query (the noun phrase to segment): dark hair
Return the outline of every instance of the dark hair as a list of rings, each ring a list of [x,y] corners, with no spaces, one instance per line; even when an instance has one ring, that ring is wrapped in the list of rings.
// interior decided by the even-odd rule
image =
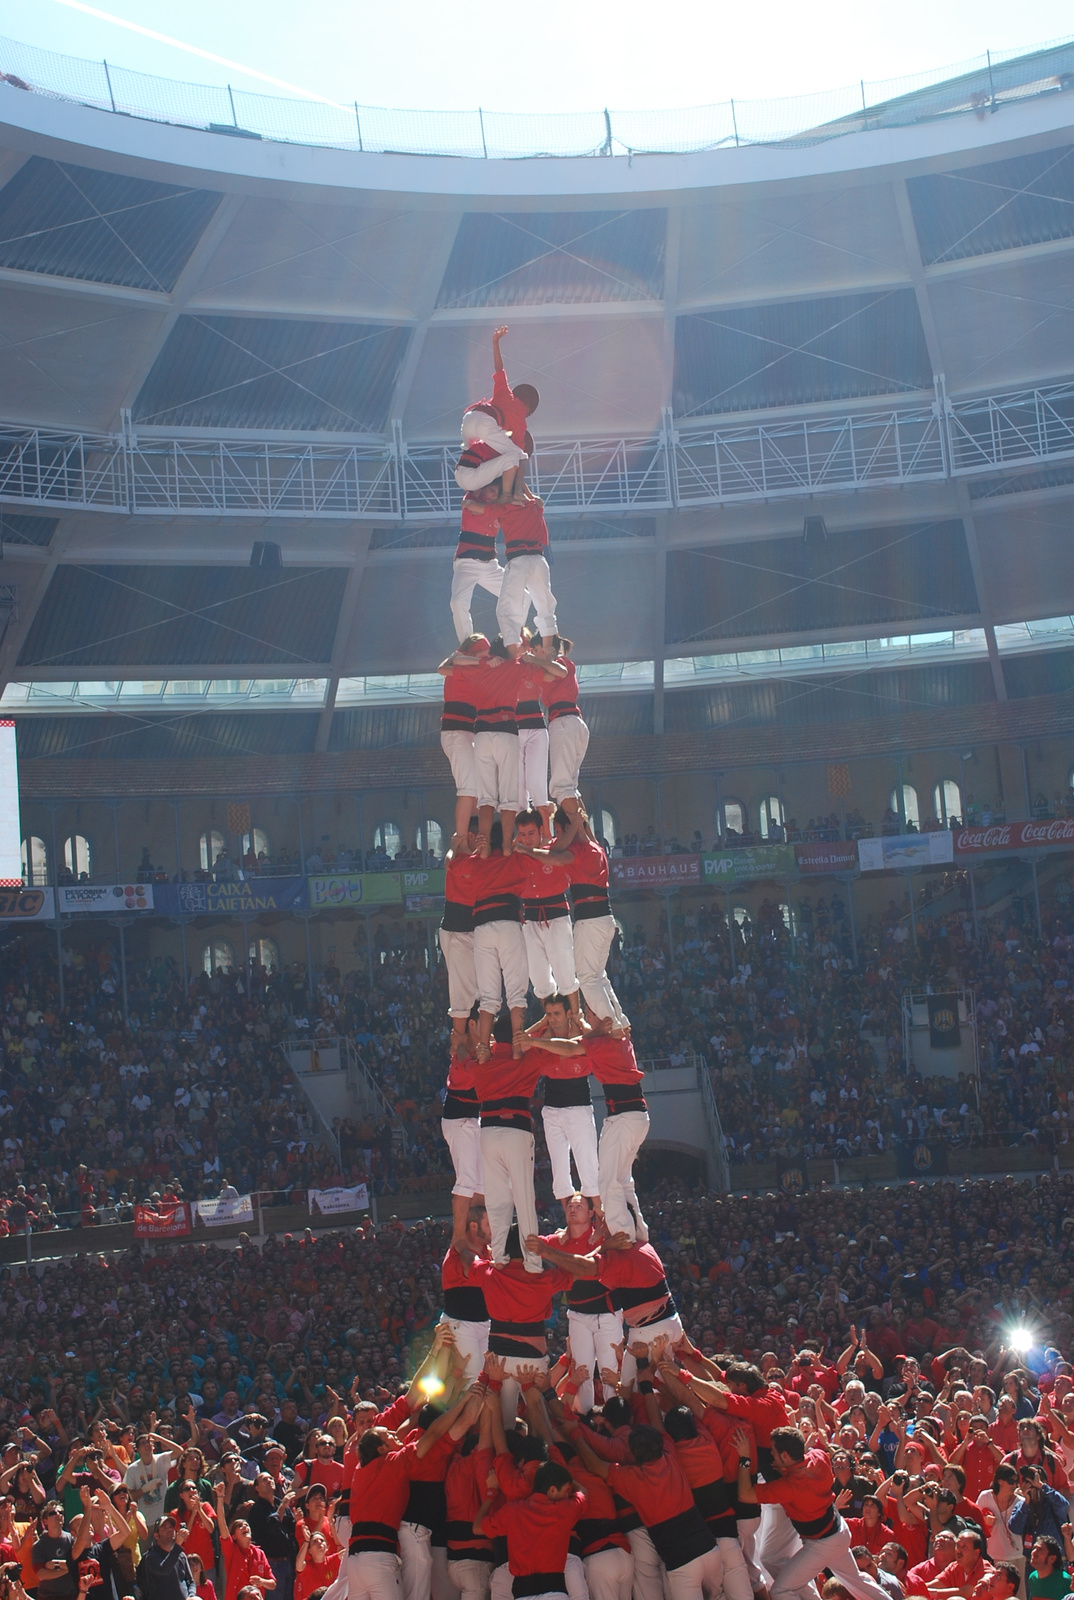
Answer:
[[[1021,1575],[1019,1570],[1012,1562],[996,1562],[995,1571],[1003,1574],[1015,1592],[1019,1589],[1021,1581]]]
[[[683,1441],[697,1438],[697,1428],[695,1416],[688,1406],[682,1404],[668,1412],[664,1418],[664,1429],[673,1441]]]
[[[528,809],[519,813],[516,817],[516,829],[524,825],[531,825],[536,827],[540,830],[543,823],[543,819],[539,811],[535,809]]]
[[[554,655],[569,655],[573,648],[573,642],[557,633],[552,636],[551,648]]]
[[[376,1459],[384,1442],[382,1434],[376,1429],[370,1429],[360,1438],[358,1450],[360,1465],[364,1466],[369,1464]]]
[[[498,634],[495,638],[490,646],[489,652],[490,656],[497,657],[501,659],[508,659],[509,655],[508,650],[503,640],[502,635]]]
[[[797,1428],[787,1427],[773,1429],[770,1438],[772,1449],[788,1455],[792,1460],[799,1461],[804,1460],[805,1452],[805,1443],[803,1435]]]
[[[546,1494],[550,1488],[567,1488],[572,1481],[569,1469],[557,1461],[549,1460],[539,1466],[534,1477],[533,1488],[535,1493]]]
[[[602,1410],[603,1418],[613,1429],[628,1425],[632,1418],[632,1413],[629,1403],[623,1396],[613,1395],[605,1400]]]
[[[414,1418],[414,1426],[424,1432],[432,1425],[441,1414],[441,1409],[430,1402],[426,1402],[418,1410]]]
[[[544,1006],[553,1005],[560,1007],[565,1011],[569,1011],[570,1007],[569,999],[564,995],[558,992],[543,998],[542,1003]]]
[[[943,1466],[942,1472],[954,1475],[959,1484],[960,1489],[964,1490],[966,1482],[966,1474],[963,1468],[956,1463],[948,1463]]]
[[[530,1462],[544,1463],[548,1457],[548,1447],[546,1441],[536,1434],[526,1434],[516,1427],[507,1432],[506,1441],[509,1452],[518,1465]]]
[[[532,414],[538,407],[540,400],[539,392],[533,384],[521,383],[513,387],[514,398],[522,403],[528,414]]]
[[[1000,1463],[995,1469],[993,1480],[991,1487],[993,1494],[1003,1482],[1017,1486],[1019,1479],[1018,1469],[1007,1463]]]
[[[646,1425],[636,1425],[631,1428],[628,1438],[628,1446],[636,1464],[646,1464],[660,1459],[663,1454],[663,1441],[661,1433],[656,1429]]]
[[[1045,1547],[1049,1555],[1053,1557],[1057,1565],[1063,1565],[1063,1548],[1054,1537],[1041,1534],[1038,1534],[1035,1542]]]
[[[975,1542],[978,1553],[982,1555],[986,1553],[987,1545],[986,1536],[980,1528],[975,1526],[962,1529],[962,1534],[972,1537]],[[1060,1549],[1056,1544],[1055,1549]]]
[[[751,1363],[735,1361],[726,1370],[726,1380],[730,1383],[738,1382],[743,1384],[746,1388],[748,1393],[755,1393],[765,1388],[766,1384],[760,1369]]]
[[[513,1039],[513,1021],[508,1011],[501,1011],[494,1021],[492,1031],[492,1036],[496,1043],[510,1044]]]

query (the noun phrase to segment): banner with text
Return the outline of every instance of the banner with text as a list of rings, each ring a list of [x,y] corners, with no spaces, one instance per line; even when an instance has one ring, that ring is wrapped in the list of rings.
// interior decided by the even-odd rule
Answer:
[[[217,915],[242,918],[253,917],[266,912],[300,909],[307,905],[306,878],[299,876],[274,878],[262,878],[217,882],[196,882],[161,885],[156,887],[156,910],[166,915]]]
[[[826,875],[856,871],[858,867],[858,840],[835,840],[831,841],[813,841],[796,843],[793,847],[799,873],[803,875]]]
[[[957,857],[971,857],[989,854],[1074,845],[1074,818],[1069,818],[962,828],[954,834],[954,852]]]
[[[5,887],[0,889],[0,921],[24,921],[53,920],[55,915],[54,902],[54,892],[52,888],[17,888]]]
[[[745,847],[717,853],[706,853],[701,856],[702,882],[707,885],[728,887],[753,880],[772,878],[783,879],[796,877],[796,860],[793,846],[785,844],[766,845]]]
[[[953,859],[953,834],[949,829],[934,832],[889,836],[858,840],[859,865],[862,872],[889,870],[911,871],[932,865],[950,864]]]
[[[701,856],[683,854],[613,859],[609,864],[611,885],[618,889],[667,889],[697,886],[701,883]]]
[[[309,902],[312,908],[350,908],[399,904],[402,899],[402,872],[352,873],[320,874],[309,878]]]
[[[254,1214],[252,1194],[246,1194],[198,1200],[193,1203],[193,1219],[195,1227],[210,1227],[252,1223]]]
[[[960,1044],[960,1027],[958,997],[956,992],[948,994],[929,994],[928,999],[928,1014],[931,1048],[936,1049],[958,1048]]]
[[[56,893],[58,908],[61,914],[88,913],[142,912],[154,910],[154,886],[150,884],[100,885],[80,884],[57,887]]]
[[[351,1187],[340,1187],[329,1189],[311,1189],[307,1191],[309,1213],[314,1216],[328,1216],[369,1209],[368,1187],[365,1183]]]
[[[134,1234],[136,1238],[176,1238],[189,1236],[191,1229],[189,1210],[185,1203],[162,1204],[157,1207],[147,1204],[135,1204],[134,1209]]]

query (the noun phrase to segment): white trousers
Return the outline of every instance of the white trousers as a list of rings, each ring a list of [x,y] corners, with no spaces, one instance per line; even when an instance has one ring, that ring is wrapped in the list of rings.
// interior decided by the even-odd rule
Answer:
[[[648,1231],[641,1213],[632,1174],[633,1163],[649,1132],[650,1119],[646,1111],[624,1111],[613,1114],[606,1114],[602,1125],[598,1149],[598,1189],[604,1210],[608,1233],[625,1232],[633,1239],[647,1240]]]
[[[451,1193],[463,1196],[472,1196],[484,1193],[479,1118],[442,1118],[441,1127],[444,1138],[448,1146],[456,1179]]]
[[[521,1387],[521,1381],[517,1375],[523,1367],[534,1367],[539,1372],[548,1372],[548,1355],[542,1356],[535,1353],[530,1357],[507,1356],[503,1358],[504,1366],[504,1377],[501,1392],[501,1410],[505,1430],[510,1430],[515,1424]]]
[[[399,1535],[403,1600],[431,1600],[432,1576],[433,1565],[430,1529],[422,1524],[404,1521],[399,1526]]]
[[[494,1263],[507,1260],[506,1241],[512,1221],[516,1217],[524,1249],[526,1238],[538,1232],[534,1187],[534,1139],[532,1134],[509,1128],[485,1127],[481,1129],[481,1147],[485,1187],[485,1202],[491,1234],[491,1255]],[[542,1270],[541,1257],[525,1253],[526,1270],[537,1273]]]
[[[472,932],[453,931],[440,928],[439,941],[448,977],[449,1013],[452,1017],[468,1017],[474,1003],[479,996],[474,959],[474,936]]]
[[[521,925],[515,922],[501,920],[479,925],[474,931],[474,962],[481,1010],[495,1015],[500,1011],[502,996],[506,992],[508,1008],[523,1008],[526,1002],[529,977],[525,942]]]
[[[753,1557],[755,1565],[766,1574],[769,1584],[802,1547],[802,1541],[782,1506],[775,1504],[762,1505],[759,1523],[754,1523],[755,1535],[753,1546]]]
[[[492,1571],[490,1587],[491,1600],[512,1600],[512,1578],[508,1564],[506,1562]]]
[[[591,1377],[580,1385],[573,1407],[580,1414],[586,1414],[594,1405],[594,1381],[604,1368],[617,1370],[618,1358],[615,1346],[621,1342],[623,1334],[621,1313],[615,1312],[594,1314],[568,1311],[568,1334],[573,1362],[588,1368]]]
[[[569,1552],[564,1567],[567,1596],[569,1600],[590,1600],[586,1574],[584,1564],[581,1557]]]
[[[857,1600],[880,1600],[887,1593],[875,1580],[859,1570],[851,1552],[851,1535],[844,1522],[840,1531],[825,1538],[802,1541],[802,1548],[787,1562],[775,1578],[770,1591],[771,1600],[814,1600],[815,1592],[812,1580],[827,1568]]]
[[[583,1558],[590,1600],[631,1600],[634,1571],[633,1557],[630,1552],[619,1547],[613,1547]]]
[[[581,765],[588,746],[590,735],[589,728],[580,715],[569,714],[557,718],[549,723],[550,759],[550,780],[549,787],[551,798],[560,804],[565,798],[580,798],[579,778]]]
[[[518,792],[520,809],[547,806],[549,802],[548,781],[548,761],[549,743],[547,727],[537,728],[520,728],[518,733],[519,751],[519,783]]]
[[[599,1195],[598,1178],[597,1140],[594,1113],[591,1105],[560,1107],[546,1105],[541,1112],[545,1138],[552,1169],[552,1185],[555,1198],[562,1201],[575,1192],[571,1169],[571,1157],[573,1153],[579,1181],[579,1192],[590,1197]]]
[[[709,1600],[721,1592],[723,1581],[723,1565],[718,1549],[714,1548],[704,1555],[699,1556],[679,1567],[667,1570],[667,1585],[672,1600]]]
[[[530,982],[538,999],[545,999],[557,993],[568,996],[578,991],[578,980],[575,968],[572,924],[569,916],[563,916],[544,922],[525,921],[523,928]]]
[[[517,732],[508,733],[481,731],[475,734],[474,749],[478,804],[517,812],[518,804],[519,757]]]
[[[512,464],[528,458],[523,448],[522,441],[516,441],[499,426],[494,416],[486,411],[470,409],[464,413],[461,425],[461,438],[464,443],[483,442],[501,454],[512,458]]]
[[[459,557],[454,560],[450,604],[451,613],[458,641],[461,642],[473,632],[471,609],[473,591],[479,586],[498,598],[502,583],[504,569],[496,559],[484,560],[474,557]]]
[[[473,1559],[448,1560],[449,1573],[460,1593],[460,1600],[489,1600],[490,1593],[491,1567],[490,1562]]]
[[[647,1529],[641,1527],[630,1530],[627,1534],[634,1564],[633,1600],[666,1600],[666,1575],[664,1567],[657,1553]]]
[[[402,1600],[401,1566],[399,1557],[385,1552],[368,1551],[348,1556],[346,1565],[348,1600]]]
[[[621,1381],[624,1386],[634,1382],[637,1375],[636,1362],[628,1347],[631,1343],[643,1343],[650,1349],[657,1338],[667,1334],[669,1341],[669,1349],[682,1339],[684,1331],[679,1315],[676,1313],[640,1328],[634,1328],[624,1324],[624,1336],[628,1348],[624,1352],[621,1373]]]
[[[611,1018],[617,1027],[623,1026],[627,1020],[606,972],[606,963],[616,931],[615,918],[609,914],[604,916],[575,920],[573,933],[575,965],[578,979],[587,1009],[602,1019]]]
[[[717,1538],[717,1546],[723,1565],[723,1587],[726,1600],[753,1600],[753,1587],[741,1545],[736,1537],[725,1536]]]
[[[477,1322],[454,1319],[442,1313],[439,1322],[451,1328],[455,1337],[455,1349],[465,1368],[460,1383],[462,1389],[471,1386],[482,1371],[487,1351],[490,1325],[488,1321]]]
[[[450,764],[457,795],[475,798],[479,792],[475,756],[475,737],[472,733],[458,729],[448,729],[440,733],[441,746]]]
[[[526,620],[531,602],[535,613],[537,630],[544,639],[558,632],[556,616],[556,599],[551,589],[550,570],[546,558],[539,554],[513,556],[507,561],[496,612],[497,625],[505,645],[518,645],[521,641],[521,629]]]

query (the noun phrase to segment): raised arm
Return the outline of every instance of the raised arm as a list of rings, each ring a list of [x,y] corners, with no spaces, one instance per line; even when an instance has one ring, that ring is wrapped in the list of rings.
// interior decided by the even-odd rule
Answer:
[[[492,336],[493,362],[493,368],[494,374],[505,370],[501,352],[500,343],[509,330],[507,325],[502,325],[495,330]]]
[[[527,1237],[526,1247],[531,1253],[540,1255],[575,1278],[594,1279],[598,1278],[601,1263],[600,1252],[595,1252],[590,1255],[571,1255],[543,1242],[537,1235]]]

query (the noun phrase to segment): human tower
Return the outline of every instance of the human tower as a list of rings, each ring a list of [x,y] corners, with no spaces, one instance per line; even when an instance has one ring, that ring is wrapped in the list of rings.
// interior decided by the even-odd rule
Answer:
[[[811,1580],[827,1568],[857,1600],[886,1600],[885,1590],[857,1568],[835,1499],[828,1453],[810,1449],[757,1369],[738,1362],[723,1372],[689,1340],[639,1206],[631,1169],[650,1125],[627,1020],[605,970],[616,927],[609,906],[607,858],[582,805],[578,776],[588,743],[569,640],[558,632],[543,505],[525,484],[537,390],[508,381],[495,331],[493,394],[466,408],[456,479],[465,492],[450,601],[459,646],[444,662],[442,741],[458,791],[440,940],[448,975],[451,1041],[442,1126],[454,1165],[453,1236],[442,1266],[443,1311],[431,1355],[406,1394],[384,1412],[358,1407],[351,1444],[349,1557],[337,1593],[355,1600],[590,1600],[750,1600],[767,1584],[771,1600],[818,1599]],[[543,1126],[563,1228],[540,1236],[535,1201],[532,1099],[543,1078]],[[569,1352],[550,1372],[545,1328],[557,1293],[566,1293]],[[495,639],[473,631],[469,605],[478,584],[497,597]],[[601,1082],[606,1108],[598,1142],[589,1077]],[[530,986],[544,1016],[524,1027]]]

